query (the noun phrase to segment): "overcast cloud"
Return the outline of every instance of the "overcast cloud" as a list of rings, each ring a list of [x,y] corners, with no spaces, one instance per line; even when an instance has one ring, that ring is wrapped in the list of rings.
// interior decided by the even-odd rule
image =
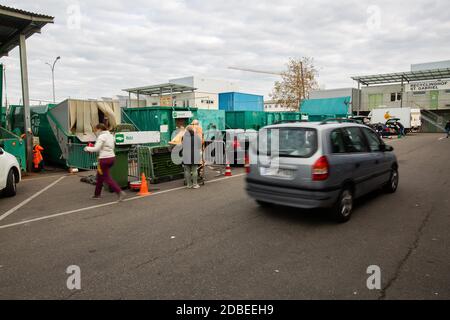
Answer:
[[[44,0],[12,0],[2,4],[55,17],[55,24],[44,27],[41,33],[34,36],[27,41],[31,99],[51,100],[51,71],[45,62],[52,62],[56,56],[62,56],[56,67],[56,89],[57,101],[68,97],[93,98],[123,94],[123,88],[167,82],[168,79],[192,75],[237,81],[242,91],[268,95],[277,76],[229,70],[227,66],[237,66],[272,71],[281,71],[289,57],[312,56],[318,68],[320,86],[330,88],[355,86],[350,76],[355,75],[409,70],[412,63],[450,59],[450,2],[446,0],[438,1],[298,1],[229,0],[225,1],[175,0],[156,1],[152,0],[98,0],[86,1]],[[7,91],[10,102],[19,102],[20,95],[18,48],[0,60],[7,67]]]

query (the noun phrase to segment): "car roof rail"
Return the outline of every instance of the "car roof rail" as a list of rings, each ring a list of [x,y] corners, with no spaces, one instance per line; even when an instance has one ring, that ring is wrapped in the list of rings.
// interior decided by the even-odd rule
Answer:
[[[272,124],[278,124],[289,123],[293,123],[308,122],[307,120],[280,120],[276,121]]]
[[[320,122],[320,125],[327,124],[329,122],[336,122],[341,123],[345,122],[356,123],[358,122],[352,119],[344,118],[328,118]]]

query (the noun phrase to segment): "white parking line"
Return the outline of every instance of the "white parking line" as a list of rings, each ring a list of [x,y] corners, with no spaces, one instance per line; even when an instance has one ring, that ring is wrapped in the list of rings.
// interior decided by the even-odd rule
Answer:
[[[63,212],[50,215],[28,220],[18,222],[0,226],[0,229],[3,229],[25,224],[58,217],[80,212],[86,211],[107,206],[119,203],[116,201],[101,204],[68,211]],[[166,190],[155,192],[150,195],[146,196],[137,196],[130,198],[124,200],[124,202],[136,200],[145,198],[157,195],[175,191],[184,189],[187,187],[183,186],[184,187],[178,187]],[[231,178],[238,177],[246,175],[246,173],[240,173],[242,174],[237,174],[230,177],[225,177],[204,182],[207,183],[211,183],[226,180]],[[62,179],[60,177],[55,183]],[[46,190],[42,189],[41,193]],[[47,190],[51,185],[46,188]],[[30,198],[28,202],[32,200]],[[34,197],[38,195],[32,196]]]
[[[0,217],[0,221],[4,219],[16,211],[20,208],[25,205],[44,192],[56,184],[64,178],[66,177],[64,176],[61,177],[49,185],[22,202],[2,215]]]
[[[65,174],[65,173],[63,174],[55,174],[43,176],[32,178],[22,177],[21,183],[22,182],[34,181],[39,180],[51,178],[64,176],[68,176],[70,174]]]

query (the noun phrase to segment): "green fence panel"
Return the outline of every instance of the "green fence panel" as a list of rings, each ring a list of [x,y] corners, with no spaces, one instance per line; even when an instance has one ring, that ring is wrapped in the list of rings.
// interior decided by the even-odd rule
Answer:
[[[140,173],[145,173],[146,177],[149,178],[151,183],[156,183],[183,178],[183,166],[173,163],[171,156],[171,148],[162,146],[154,147],[150,147],[140,146],[138,149],[138,160]]]
[[[83,144],[69,143],[68,146],[68,156],[66,162],[68,167],[78,168],[84,170],[93,170],[97,168],[98,162],[98,154],[94,153],[85,152],[84,149],[87,145]]]

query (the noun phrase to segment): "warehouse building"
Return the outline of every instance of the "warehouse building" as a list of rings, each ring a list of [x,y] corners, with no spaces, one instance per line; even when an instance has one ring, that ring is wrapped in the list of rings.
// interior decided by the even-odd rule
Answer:
[[[450,60],[444,61],[415,64],[411,65],[411,71],[403,72],[351,77],[353,78],[361,89],[361,108],[357,109],[353,109],[353,111],[369,111],[375,108],[383,106],[392,107],[404,107],[419,108],[423,110],[433,110],[450,109]]]
[[[450,61],[444,61],[415,64],[411,65],[411,71],[403,72],[357,76],[351,78],[356,81],[358,88],[343,88],[327,90],[319,90],[311,92],[310,99],[323,99],[349,97],[351,106],[354,113],[362,112],[366,113],[377,107],[404,107],[419,108],[423,110],[439,110],[450,109]]]
[[[126,106],[132,107],[139,106],[168,106],[191,107],[202,109],[218,110],[219,106],[219,93],[223,92],[238,91],[238,85],[230,81],[211,79],[194,76],[188,77],[173,79],[167,83],[128,89],[123,90],[129,93]]]

